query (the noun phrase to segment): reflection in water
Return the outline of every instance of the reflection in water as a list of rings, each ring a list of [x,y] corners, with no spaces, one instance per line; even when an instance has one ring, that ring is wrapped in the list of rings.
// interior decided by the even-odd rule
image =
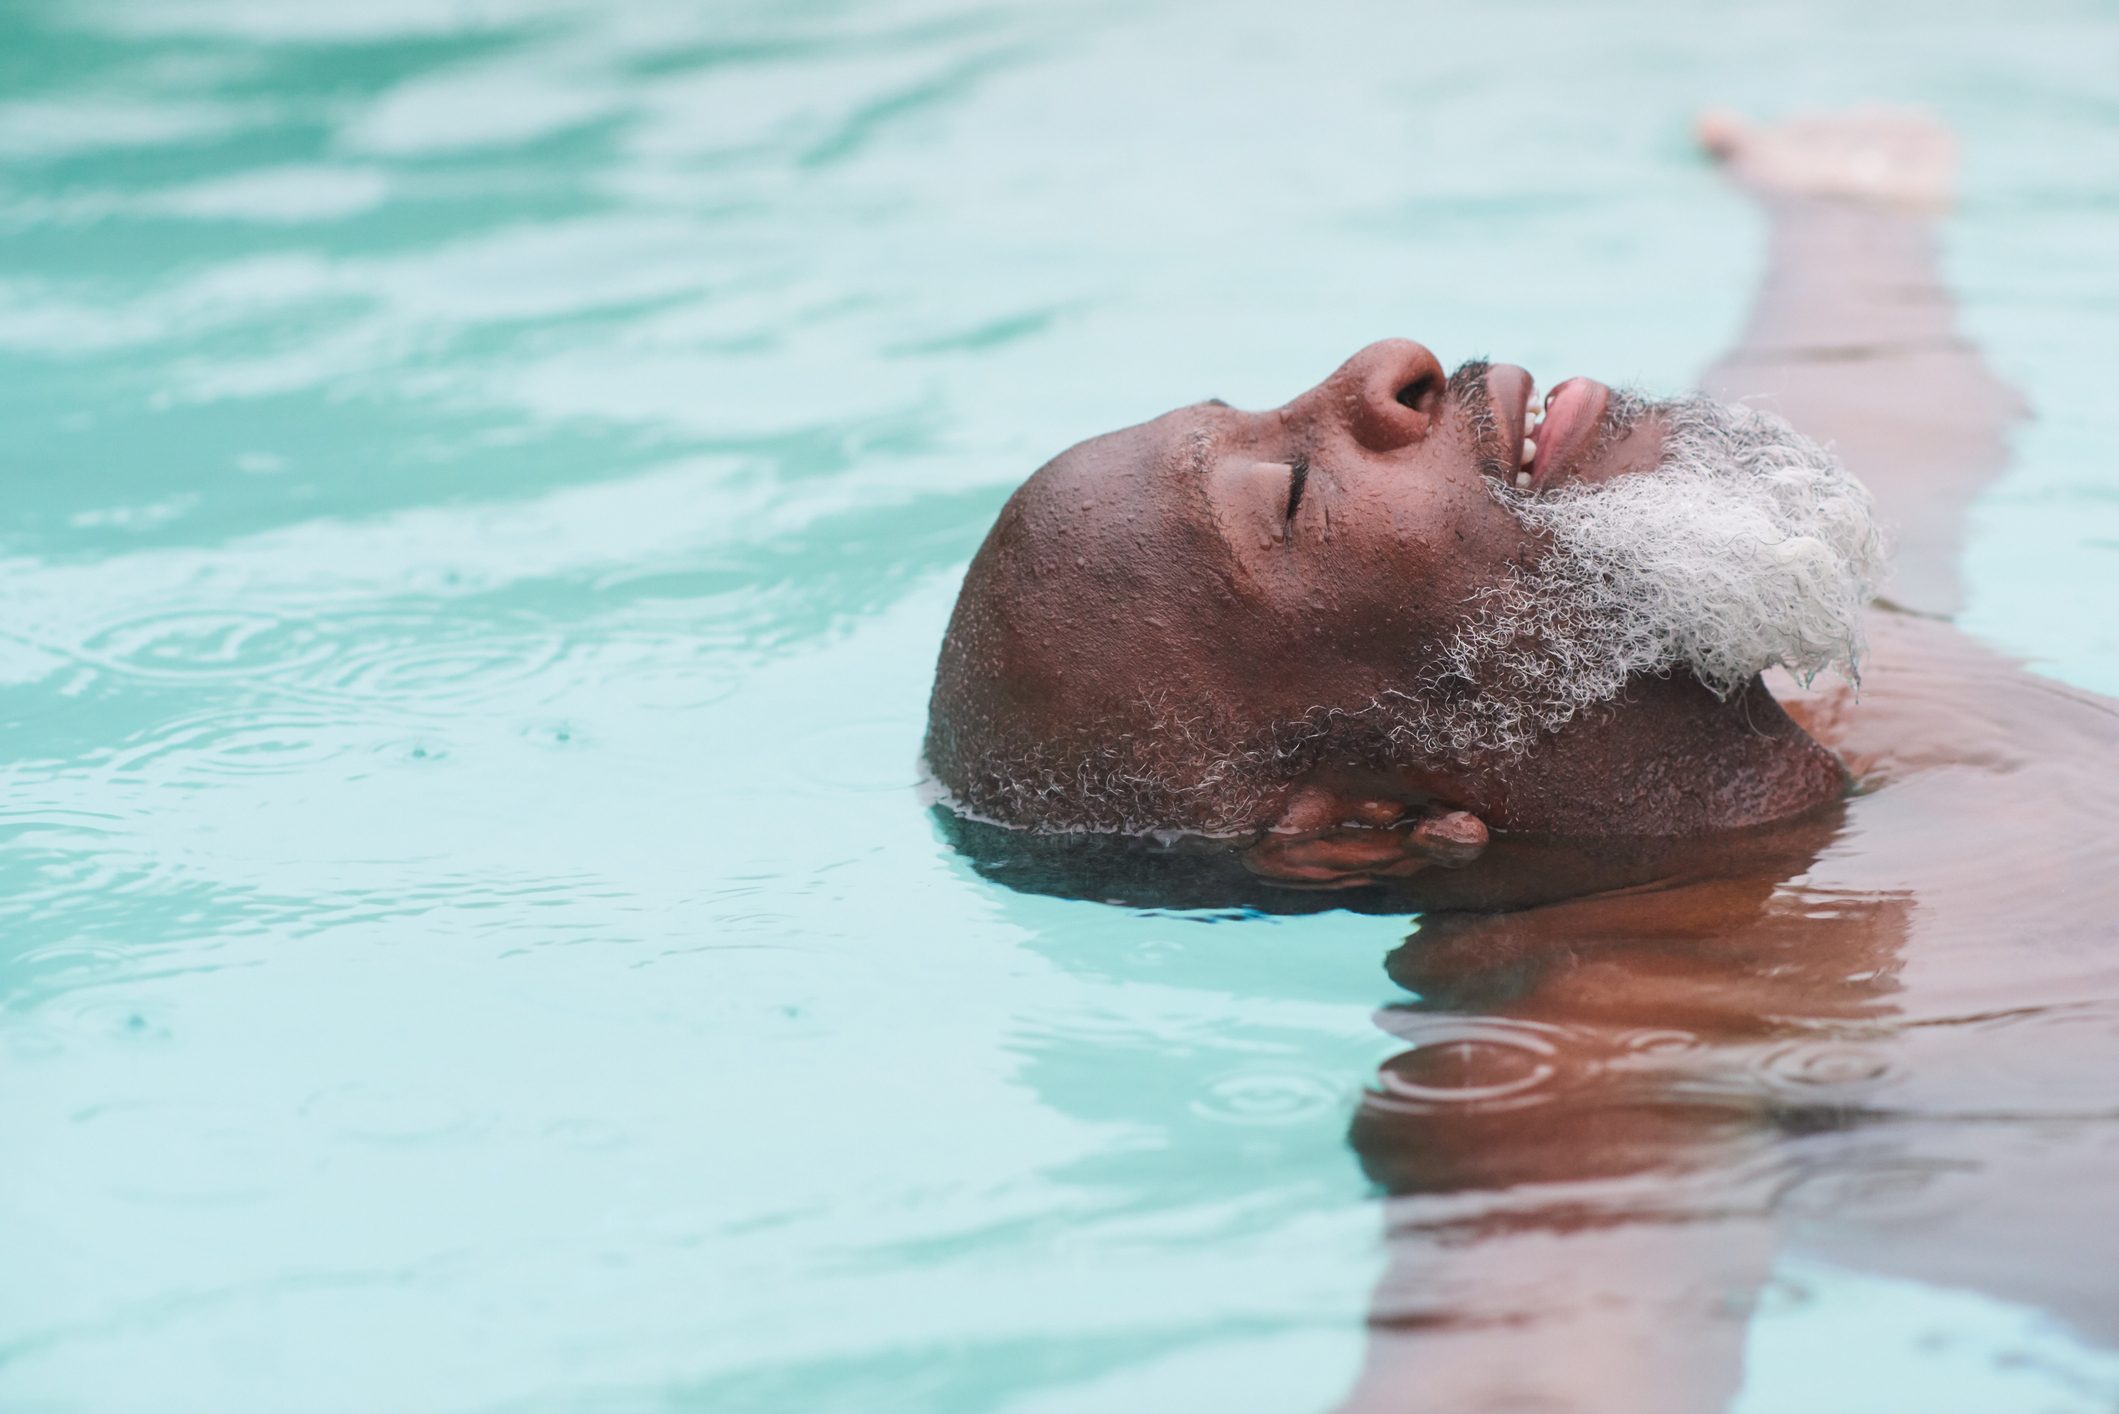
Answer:
[[[2111,684],[2113,617],[2094,593],[2116,545],[2102,421],[2115,210],[2070,194],[2115,164],[2103,19],[1964,14],[1936,27],[1820,0],[1675,20],[1661,0],[1425,7],[1170,0],[1094,8],[955,0],[361,0],[9,0],[0,16],[0,976],[0,1406],[74,1408],[389,1409],[1307,1410],[1332,1400],[1359,1359],[1379,1208],[1341,1141],[1364,1078],[1404,1042],[1370,1024],[1403,903],[1276,898],[1271,915],[1120,910],[997,889],[934,836],[906,784],[953,579],[1021,474],[1075,437],[1205,396],[1275,402],[1372,337],[1408,331],[1447,351],[1685,380],[1734,320],[1756,263],[1747,220],[1673,140],[1701,95],[1772,109],[1797,73],[1821,92],[1945,84],[1976,152],[1955,258],[2040,409],[1968,586],[1985,628],[2080,682]],[[1461,1154],[1389,1204],[1409,1280],[1521,1219],[1527,1255],[1569,1202],[1638,1270],[1673,1213],[1743,1229],[1731,1190],[1818,1249],[1885,1273],[1916,1243],[1891,1223],[1971,1223],[1963,1184],[2015,1151],[2026,1191],[2100,1192],[2116,1165],[2082,1075],[2108,1074],[2119,1000],[2081,926],[2075,986],[2033,877],[1957,935],[2018,962],[1946,994],[1899,979],[1844,1019],[1734,1048],[1851,1047],[1894,1063],[1837,1128],[1768,1127],[1720,1069],[1691,1132],[1673,1087],[1689,1063],[1614,1007],[1538,1019],[1509,1010],[1544,965],[1457,966],[1392,1025],[1471,1020],[1582,1057],[1629,1134],[1690,1133],[1698,1167],[1498,1188]],[[1935,1280],[2036,1303],[1996,1241]],[[2096,1251],[2104,1220],[2064,1206],[2019,1249]],[[1463,1055],[1414,1063],[1401,1103],[1478,1078]],[[1897,877],[1807,881],[1813,907],[1891,894]],[[1376,1306],[1408,1330],[1448,1301],[1393,1287]],[[1727,1045],[1704,1004],[1679,1022],[1701,1056]],[[1990,1328],[1959,1310],[1945,1332],[1984,1359]],[[1566,64],[1494,63],[1531,32]],[[1933,822],[1970,817],[1942,790],[1917,801]],[[1910,1341],[1889,1366],[1902,1381],[1936,1358]],[[1803,1348],[1750,1373],[1819,1365]],[[1523,1257],[1557,1305],[1567,1283]]]
[[[1938,625],[1886,612],[1876,622],[1877,663],[1858,718],[1823,699],[1814,714],[1863,779],[1846,804],[1777,828],[1722,840],[1580,847],[1524,839],[1497,841],[1492,857],[1563,898],[1502,913],[1432,906],[1385,966],[1405,995],[1375,1017],[1397,1048],[1376,1067],[1348,1133],[1363,1174],[1385,1196],[1387,1270],[1371,1294],[1368,1352],[1345,1408],[1689,1411],[1727,1407],[1761,1386],[1746,1362],[1840,1303],[1839,1287],[1794,1298],[1789,1272],[1853,1269],[1868,1279],[1976,1295],[1995,1330],[2032,1310],[2059,1324],[2023,1351],[2089,1409],[2119,1393],[2119,1369],[2084,1348],[2119,1343],[2119,1308],[2106,1279],[2119,1251],[2103,1208],[2119,1146],[2119,1108],[2104,1080],[2119,1057],[2119,958],[2108,946],[2119,886],[2100,866],[2102,842],[2119,835],[2119,796],[2082,783],[2119,779],[2119,721],[2108,704],[2026,677]],[[1252,930],[1317,904],[1317,895],[1261,899],[1214,854],[1001,836],[943,817],[943,831],[987,877],[1085,900],[1246,903]],[[1206,1083],[1194,1111],[1270,1123],[1304,1108],[1282,1073],[1260,1068]],[[1488,891],[1477,867],[1408,885],[1438,898]],[[1936,1330],[1961,1330],[1963,1307],[1942,1303]],[[1362,893],[1329,900],[1387,909],[1392,898]]]
[[[1304,1122],[1337,1109],[1341,1087],[1336,1076],[1277,1069],[1249,1070],[1210,1083],[1193,1108],[1200,1116],[1237,1124],[1268,1125]]]
[[[2105,1278],[2119,1252],[2102,1214],[2119,1139],[2119,1107],[2102,1079],[2119,1056],[2119,963],[2087,938],[2108,935],[2112,887],[2086,873],[2114,807],[2059,812],[2028,825],[2036,846],[2002,867],[1948,815],[1890,808],[1890,792],[1921,792],[1905,780],[1823,819],[1712,851],[1659,884],[1507,914],[1431,913],[1388,961],[1392,978],[1415,994],[1377,1018],[1406,1048],[1382,1063],[1349,1134],[1365,1174],[1388,1195],[1389,1268],[1373,1295],[1369,1357],[1345,1407],[1399,1410],[1414,1389],[1435,1408],[1681,1410],[1722,1408],[1741,1388],[1754,1319],[1772,1326],[1775,1274],[1799,1252],[1976,1291],[2048,1312],[2094,1343],[2119,1341],[2119,1300]],[[2034,713],[2081,748],[2049,773],[2109,769],[2115,737],[2106,708],[2079,698],[2063,709],[2040,687],[1975,673],[1981,709],[2004,722]],[[2071,891],[2000,914],[1992,899],[2023,899],[2020,859],[2059,868]],[[1977,817],[1984,801],[2028,786],[2013,773],[1951,780],[1952,802]],[[2107,1371],[2083,1387],[2111,1393]]]

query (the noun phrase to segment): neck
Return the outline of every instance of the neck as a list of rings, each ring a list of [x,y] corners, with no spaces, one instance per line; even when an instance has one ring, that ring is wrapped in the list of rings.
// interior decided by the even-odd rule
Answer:
[[[1727,701],[1721,701],[1689,675],[1681,672],[1663,678],[1637,677],[1619,701],[1587,714],[1547,737],[1524,755],[1465,781],[1465,804],[1499,830],[1550,835],[1659,837],[1699,835],[1761,826],[1809,811],[1844,794],[1848,778],[1841,762],[1793,722],[1758,678]]]

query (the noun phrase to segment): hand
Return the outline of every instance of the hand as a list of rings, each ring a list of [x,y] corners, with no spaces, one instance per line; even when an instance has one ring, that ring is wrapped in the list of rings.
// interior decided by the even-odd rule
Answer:
[[[1954,199],[1958,158],[1956,139],[1939,118],[1923,109],[1870,104],[1841,110],[1805,114],[1768,126],[1757,126],[1729,110],[1707,109],[1695,119],[1695,139],[1739,182],[1765,195],[1802,195],[1846,198],[1932,213],[1946,209]]]

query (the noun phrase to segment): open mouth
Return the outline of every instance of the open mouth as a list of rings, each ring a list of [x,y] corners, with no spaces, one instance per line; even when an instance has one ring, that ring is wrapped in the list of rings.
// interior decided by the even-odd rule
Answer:
[[[1533,494],[1576,470],[1596,443],[1610,405],[1611,391],[1606,385],[1581,376],[1565,380],[1541,398],[1528,371],[1511,365],[1497,365],[1489,371],[1487,381],[1504,449],[1513,449],[1513,459],[1499,470],[1515,489]]]

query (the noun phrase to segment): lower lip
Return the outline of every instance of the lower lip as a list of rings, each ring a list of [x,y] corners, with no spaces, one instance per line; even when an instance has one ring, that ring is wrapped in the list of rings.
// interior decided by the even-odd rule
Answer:
[[[1531,465],[1532,489],[1539,489],[1586,451],[1601,424],[1609,402],[1609,388],[1594,380],[1576,377],[1557,385],[1547,400],[1545,414],[1536,434],[1539,449]]]

